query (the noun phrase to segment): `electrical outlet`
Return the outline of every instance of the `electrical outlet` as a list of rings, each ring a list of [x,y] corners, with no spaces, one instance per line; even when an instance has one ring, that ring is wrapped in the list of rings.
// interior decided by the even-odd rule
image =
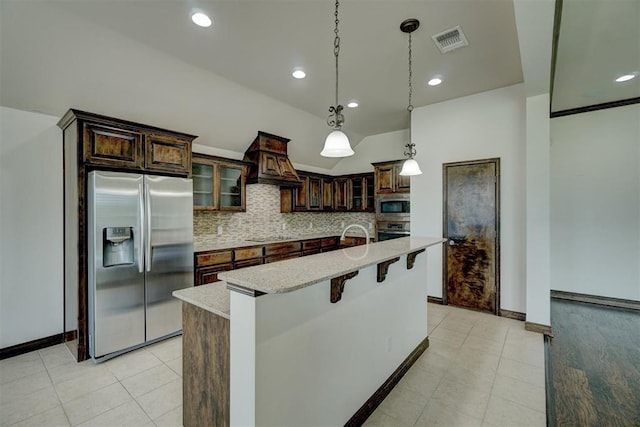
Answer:
[[[309,224],[309,229],[313,229],[313,224],[311,221]]]
[[[341,223],[341,227],[343,230],[345,226],[345,222],[343,220]]]
[[[217,228],[217,232],[218,236],[221,236],[223,233],[223,228],[220,224]]]
[[[374,223],[370,222],[368,223],[368,227],[370,230],[373,229],[373,224]]]
[[[286,230],[286,223],[282,223],[282,229],[283,231]]]

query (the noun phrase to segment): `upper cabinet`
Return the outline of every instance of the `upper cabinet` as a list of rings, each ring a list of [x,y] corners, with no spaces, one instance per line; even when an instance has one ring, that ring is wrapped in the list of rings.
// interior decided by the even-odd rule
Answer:
[[[287,187],[281,187],[281,212],[285,212],[328,211],[334,210],[333,201],[333,193],[332,184],[333,178],[330,176],[298,171],[298,175],[302,186],[293,188]]]
[[[72,109],[68,111],[58,124],[69,136],[76,135],[77,143],[82,146],[80,162],[97,168],[139,172],[151,172],[182,176],[189,176],[191,172],[191,145],[195,136],[171,131]]]
[[[401,176],[400,173],[404,160],[395,161],[374,163],[373,164],[375,171],[375,193],[378,194],[401,193],[410,193],[410,176]]]
[[[375,194],[374,187],[374,173],[367,173],[365,174],[351,175],[349,178],[351,182],[350,199],[350,203],[349,210],[354,211],[359,211],[374,212],[375,208],[374,201]]]
[[[299,171],[298,174],[302,183],[301,187],[295,188],[281,187],[281,212],[336,211],[351,211],[374,212],[374,173],[368,173],[339,176],[331,176]]]
[[[235,161],[196,153],[193,157],[192,175],[193,181],[193,201],[195,210],[246,211],[246,176],[249,165],[244,162]]]

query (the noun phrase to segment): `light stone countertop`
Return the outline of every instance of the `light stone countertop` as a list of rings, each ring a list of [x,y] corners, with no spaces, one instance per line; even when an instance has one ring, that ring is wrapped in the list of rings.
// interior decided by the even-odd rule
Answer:
[[[230,291],[227,287],[226,283],[222,281],[218,281],[210,284],[173,291],[172,295],[181,300],[230,320]]]
[[[231,285],[235,285],[247,289],[267,293],[284,293],[293,291],[376,264],[431,246],[440,244],[446,240],[438,237],[406,237],[331,251],[323,253],[219,273],[218,277]],[[427,256],[423,254],[417,256]]]
[[[230,242],[225,242],[219,243],[214,240],[197,242],[194,243],[194,252],[203,252],[246,247],[268,245],[266,244],[314,239],[332,237],[339,237],[341,232],[336,233],[325,233],[303,234],[296,236],[287,236],[273,240],[255,241],[241,240]],[[349,230],[346,235],[348,237],[364,237],[363,233],[358,230]],[[370,238],[374,238],[374,231],[370,229]]]

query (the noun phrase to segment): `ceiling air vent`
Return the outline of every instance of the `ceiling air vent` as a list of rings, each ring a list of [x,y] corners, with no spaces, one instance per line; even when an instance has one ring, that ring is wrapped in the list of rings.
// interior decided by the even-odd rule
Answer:
[[[434,42],[442,53],[446,53],[451,51],[468,45],[468,42],[460,26],[457,26],[453,28],[432,36]]]

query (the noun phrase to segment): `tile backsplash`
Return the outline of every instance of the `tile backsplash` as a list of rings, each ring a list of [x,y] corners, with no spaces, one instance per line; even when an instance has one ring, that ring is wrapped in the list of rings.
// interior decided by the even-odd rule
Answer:
[[[306,235],[326,233],[339,235],[342,231],[342,224],[346,225],[354,223],[360,224],[369,229],[370,235],[374,235],[375,217],[374,213],[320,212],[280,213],[280,193],[278,185],[252,184],[246,186],[247,195],[246,200],[246,212],[231,213],[198,211],[194,212],[194,242],[199,243],[224,243],[255,238],[280,236],[293,237],[298,237]],[[218,227],[221,227],[222,234],[218,236]]]

